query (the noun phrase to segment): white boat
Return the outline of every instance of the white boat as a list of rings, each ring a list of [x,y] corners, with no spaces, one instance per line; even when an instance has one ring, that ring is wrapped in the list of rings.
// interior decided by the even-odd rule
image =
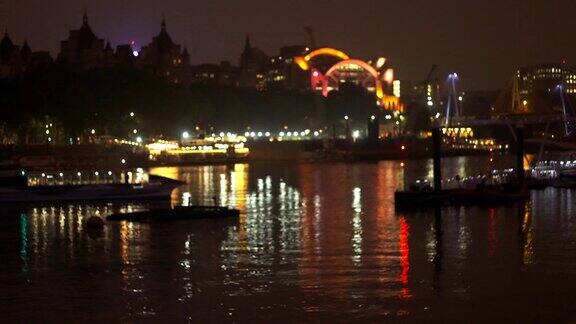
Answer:
[[[149,175],[146,182],[136,183],[121,183],[109,181],[87,181],[76,183],[72,183],[63,181],[41,182],[31,180],[27,175],[21,174],[20,175],[6,176],[0,177],[0,203],[29,202],[79,201],[137,200],[168,199],[174,189],[182,185],[182,182],[164,177]],[[42,178],[46,178],[45,173]]]

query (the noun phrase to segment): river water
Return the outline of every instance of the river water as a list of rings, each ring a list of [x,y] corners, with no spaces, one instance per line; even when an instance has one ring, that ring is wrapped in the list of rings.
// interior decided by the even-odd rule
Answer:
[[[204,323],[213,322],[319,322],[382,321],[405,322],[440,321],[477,322],[510,321],[558,322],[576,319],[576,223],[574,191],[550,189],[533,192],[530,202],[496,208],[470,207],[395,212],[394,191],[415,180],[428,177],[432,171],[431,161],[383,162],[376,163],[336,164],[305,163],[241,164],[225,166],[202,166],[152,169],[152,173],[185,180],[189,184],[174,191],[172,198],[174,204],[218,203],[239,208],[242,212],[239,220],[202,220],[167,223],[108,223],[102,232],[87,231],[84,224],[89,216],[149,208],[148,204],[73,204],[3,205],[0,210],[0,321],[24,323],[37,322],[120,321],[124,322],[165,321]],[[494,167],[485,157],[445,159],[444,174],[466,176],[485,172]]]

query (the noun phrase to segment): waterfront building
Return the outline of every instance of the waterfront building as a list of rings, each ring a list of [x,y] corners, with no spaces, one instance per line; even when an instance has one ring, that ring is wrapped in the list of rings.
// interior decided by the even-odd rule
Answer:
[[[229,61],[224,61],[219,64],[204,64],[196,65],[191,67],[191,83],[196,84],[210,85],[227,86],[238,86],[239,71],[238,67],[232,66]]]
[[[576,94],[576,68],[568,68],[560,64],[542,64],[540,65],[528,66],[518,69],[517,73],[519,92],[521,96],[529,96],[539,92],[553,92],[559,84],[563,84],[565,87],[565,92],[568,94]]]
[[[12,41],[7,32],[6,32],[0,44],[0,75],[2,78],[11,77],[17,76],[22,74],[25,69],[25,65],[23,55],[28,51],[23,48],[21,51]]]
[[[150,44],[142,48],[138,55],[138,63],[141,68],[152,70],[158,76],[173,83],[190,83],[191,79],[190,70],[190,56],[187,49],[178,44],[173,41],[167,30],[166,22],[163,18],[159,34],[155,36]]]
[[[515,76],[512,81],[512,90],[514,101],[515,109],[527,113],[548,113],[563,110],[561,96],[576,96],[576,69],[567,67],[561,64],[540,64],[540,65],[526,66],[518,69]]]
[[[11,78],[21,76],[27,71],[45,66],[51,63],[52,59],[48,52],[43,51],[37,52],[32,51],[27,41],[25,41],[21,47],[14,44],[7,31],[6,31],[0,43],[0,78]]]
[[[122,45],[118,45],[116,48],[116,52],[114,53],[114,57],[116,64],[132,66],[134,66],[136,62],[137,58],[137,56],[135,56],[135,52],[131,44],[124,44]]]
[[[270,64],[270,58],[260,49],[251,45],[249,36],[247,36],[245,40],[245,46],[240,58],[240,68],[239,85],[242,87],[255,88],[258,90],[262,91],[266,89],[266,77]]]
[[[305,46],[301,45],[295,45],[291,46],[281,47],[279,55],[272,57],[266,74],[266,84],[268,88],[298,90],[306,90],[310,88],[309,83],[309,75],[296,64],[294,60],[295,57],[303,56],[310,49]]]
[[[404,98],[409,97],[412,102],[416,102],[428,108],[430,112],[434,114],[442,111],[441,92],[439,81],[436,77],[435,79],[429,80],[425,82],[414,85],[410,94],[405,94]]]
[[[85,11],[82,24],[80,28],[76,30],[71,30],[67,39],[62,41],[61,40],[60,52],[57,58],[61,61],[79,66],[85,69],[99,68],[103,67],[111,63],[106,58],[106,49],[104,39],[97,37],[89,24],[87,13]]]

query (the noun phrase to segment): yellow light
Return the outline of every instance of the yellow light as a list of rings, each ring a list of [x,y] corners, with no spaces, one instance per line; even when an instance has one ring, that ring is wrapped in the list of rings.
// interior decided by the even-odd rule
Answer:
[[[339,58],[343,60],[347,60],[350,58],[348,55],[341,51],[333,48],[321,48],[316,50],[315,50],[308,54],[304,57],[305,61],[309,61],[315,57],[317,56],[324,55],[333,56]]]
[[[379,69],[383,67],[386,62],[386,58],[382,57],[380,57],[377,61],[376,67]]]
[[[385,73],[384,74],[384,81],[388,83],[392,83],[394,80],[394,70],[392,69],[387,69]]]
[[[397,97],[401,97],[401,82],[398,80],[394,80],[393,83],[393,95]]]
[[[350,57],[342,51],[332,48],[321,48],[316,50],[315,50],[303,57],[299,56],[294,58],[294,61],[301,69],[306,71],[310,69],[310,66],[308,62],[316,56],[325,55],[336,57],[342,60],[348,60]]]
[[[378,81],[380,80],[376,80],[376,96],[378,99],[382,99],[384,96],[384,92],[382,86],[382,84]]]
[[[308,63],[305,59],[305,58],[300,56],[294,58],[295,63],[303,70],[306,71],[310,68]]]

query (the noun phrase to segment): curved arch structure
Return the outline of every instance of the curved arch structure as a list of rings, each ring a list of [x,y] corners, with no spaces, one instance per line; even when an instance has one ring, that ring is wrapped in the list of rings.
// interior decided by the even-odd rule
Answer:
[[[339,50],[332,48],[322,48],[312,51],[303,58],[307,61],[311,61],[310,60],[317,56],[324,55],[333,56],[339,58],[343,60],[348,60],[350,57],[345,53]]]
[[[332,76],[335,72],[344,67],[352,65],[355,65],[360,67],[371,75],[374,80],[374,83],[376,95],[377,98],[380,99],[384,98],[384,93],[382,84],[379,73],[376,69],[369,64],[363,61],[355,59],[348,59],[339,62],[333,66],[326,72],[326,76],[328,77]]]
[[[332,48],[324,47],[326,48],[320,48],[313,51],[304,56],[295,57],[294,60],[299,66],[301,68],[306,71],[310,69],[309,61],[318,56],[324,55],[331,56],[338,58],[342,60],[347,60],[351,58],[345,53],[339,50]]]
[[[398,97],[385,94],[383,83],[390,84],[394,81],[394,70],[387,66],[387,60],[383,57],[378,59],[375,67],[368,63],[357,59],[352,59],[345,53],[337,49],[326,47],[314,50],[306,55],[295,57],[294,61],[303,71],[310,71],[310,82],[312,91],[320,91],[326,98],[331,90],[338,89],[340,73],[357,73],[353,77],[357,83],[375,92],[378,105],[387,110],[396,110],[402,112],[404,108],[402,103]],[[332,56],[341,60],[330,67],[326,73],[321,73],[310,61],[319,56]],[[332,88],[330,84],[334,85]]]

